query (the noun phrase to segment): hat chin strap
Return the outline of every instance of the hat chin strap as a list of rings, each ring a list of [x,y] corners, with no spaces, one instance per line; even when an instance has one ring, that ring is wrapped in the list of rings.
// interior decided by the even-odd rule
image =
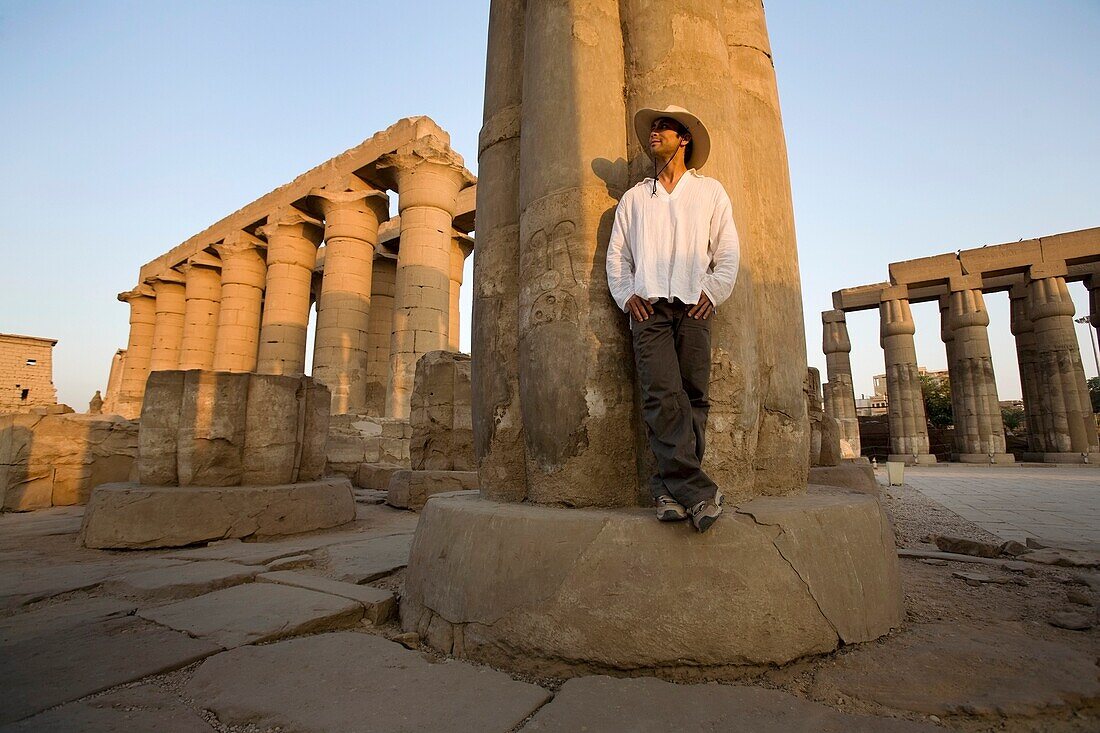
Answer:
[[[675,155],[669,157],[669,158],[659,171],[657,169],[657,165],[656,156],[653,157],[654,174],[653,179],[653,188],[651,193],[651,197],[655,197],[657,192],[658,178],[661,173],[666,169]]]

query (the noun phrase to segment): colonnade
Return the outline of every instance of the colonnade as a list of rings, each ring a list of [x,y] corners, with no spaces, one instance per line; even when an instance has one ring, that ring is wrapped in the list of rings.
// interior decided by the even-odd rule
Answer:
[[[251,226],[233,228],[118,296],[130,305],[130,333],[116,393],[108,396],[108,410],[131,417],[139,416],[147,377],[152,370],[195,369],[287,375],[305,374],[308,323],[314,302],[317,310],[311,375],[331,389],[332,412],[407,418],[416,360],[429,351],[458,347],[460,322],[457,306],[465,257],[472,252],[472,238],[454,228],[460,192],[475,182],[443,135],[423,135],[373,158],[363,177],[354,173],[340,175],[269,211]],[[389,186],[396,190],[400,215],[396,240],[383,248],[379,230],[389,219]]]
[[[1080,280],[1089,288],[1092,326],[1100,329],[1100,264],[1100,229],[1043,239],[1067,246],[1060,237],[1073,237],[1073,260],[1048,260],[1029,264],[1012,250],[973,256],[978,272],[965,273],[968,252],[890,266],[915,282],[904,284],[893,282],[836,291],[833,300],[837,308],[823,312],[823,349],[827,358],[826,412],[840,421],[842,437],[859,447],[846,312],[875,307],[879,309],[889,405],[890,459],[914,463],[935,463],[935,457],[929,454],[928,432],[914,344],[915,325],[910,307],[911,301],[938,301],[941,316],[940,333],[946,350],[954,420],[957,459],[962,462],[1008,464],[1014,460],[1007,450],[988,333],[989,318],[983,293],[1008,292],[1028,431],[1028,460],[1051,462],[1100,462],[1100,444],[1073,322],[1074,306],[1066,280]],[[936,268],[950,271],[945,277],[935,276]],[[1027,250],[1026,242],[1016,249]]]

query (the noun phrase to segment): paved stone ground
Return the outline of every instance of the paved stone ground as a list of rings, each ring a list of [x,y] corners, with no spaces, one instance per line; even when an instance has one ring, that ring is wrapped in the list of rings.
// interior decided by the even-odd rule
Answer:
[[[1055,542],[1077,542],[1100,543],[1100,466],[1034,467],[990,467],[955,465],[942,465],[933,467],[906,467],[904,477],[905,483],[967,520],[1005,540],[1024,541],[1027,537]]]
[[[354,524],[271,542],[226,542],[169,551],[107,552],[81,549],[76,542],[82,510],[69,508],[0,516],[0,715],[0,733],[15,731],[288,733],[292,731],[624,731],[708,730],[721,731],[1013,731],[1071,733],[1100,730],[1100,637],[1095,610],[1100,602],[1100,573],[1089,567],[1064,568],[1023,562],[1003,566],[907,559],[900,561],[908,615],[904,627],[879,640],[776,668],[705,672],[688,679],[581,677],[567,680],[531,678],[442,656],[403,634],[393,619],[417,514],[362,502]],[[988,532],[908,486],[887,490],[883,499],[895,518],[899,546],[919,547],[935,532],[988,540]],[[941,468],[909,473],[923,491],[962,492],[950,483],[958,472],[972,495],[1006,496],[1004,471]],[[1087,494],[1072,481],[1100,475],[1080,469],[1036,469],[1050,499]],[[1048,619],[1055,613],[1072,613],[1086,630],[1057,629]],[[972,585],[956,573],[978,570],[992,580]]]

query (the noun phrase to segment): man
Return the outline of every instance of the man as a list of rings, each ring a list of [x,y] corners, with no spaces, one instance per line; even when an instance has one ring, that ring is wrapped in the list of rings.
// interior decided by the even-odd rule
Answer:
[[[710,316],[731,295],[739,263],[739,245],[729,197],[720,183],[697,173],[709,156],[710,136],[703,123],[686,109],[670,106],[663,110],[641,109],[634,117],[636,135],[654,159],[654,175],[629,189],[618,204],[606,259],[609,288],[619,307],[629,314],[637,375],[642,395],[642,413],[658,470],[649,483],[661,522],[690,518],[698,531],[706,532],[722,512],[722,498],[717,486],[702,469],[711,361]]]

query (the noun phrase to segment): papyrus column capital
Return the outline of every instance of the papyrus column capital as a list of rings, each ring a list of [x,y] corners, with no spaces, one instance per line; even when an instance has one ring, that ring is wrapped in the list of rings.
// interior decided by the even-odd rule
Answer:
[[[326,240],[338,237],[347,237],[369,242],[373,248],[377,246],[377,230],[379,224],[389,219],[389,197],[385,192],[371,188],[346,190],[325,188],[314,189],[311,193],[324,214],[324,235]]]
[[[132,303],[135,299],[142,298],[155,298],[155,291],[151,286],[143,283],[130,290],[118,293],[117,298],[120,302]]]
[[[476,182],[476,178],[465,168],[463,158],[442,139],[430,135],[418,139],[399,148],[394,152],[381,157],[376,165],[380,171],[389,171],[395,178],[399,195],[398,205],[402,214],[408,207],[429,206],[444,210],[453,216],[457,206],[457,197],[460,190]]]
[[[847,330],[845,312],[841,310],[828,310],[822,312],[823,334],[823,351],[826,355],[840,352],[851,353],[851,341]]]
[[[268,215],[266,224],[257,229],[257,233],[268,241],[270,247],[271,238],[281,236],[292,236],[312,242],[315,247],[319,245],[323,237],[323,223],[319,220],[294,207],[286,207],[277,210]]]
[[[1028,305],[1029,318],[1034,321],[1057,316],[1073,316],[1075,312],[1075,307],[1064,278],[1060,276],[1053,276],[1037,279],[1032,279],[1029,284]]]

